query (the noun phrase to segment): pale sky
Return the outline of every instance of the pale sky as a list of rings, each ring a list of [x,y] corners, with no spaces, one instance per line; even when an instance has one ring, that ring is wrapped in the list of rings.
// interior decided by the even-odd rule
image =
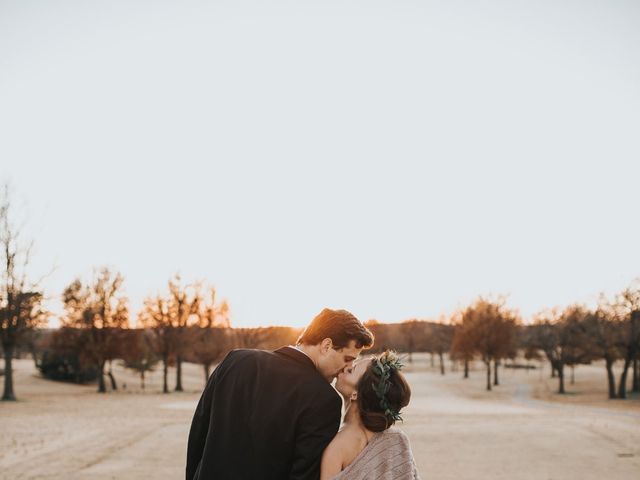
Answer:
[[[409,318],[436,318],[470,302],[479,294],[510,294],[510,304],[527,316],[545,307],[593,301],[599,292],[618,292],[640,274],[640,3],[633,1],[429,1],[141,1],[5,1],[0,1],[0,177],[10,182],[28,206],[29,228],[37,243],[33,276],[59,266],[45,282],[46,293],[55,297],[77,276],[88,277],[95,266],[107,265],[122,272],[135,314],[145,296],[163,290],[169,277],[178,270],[186,281],[206,279],[230,302],[233,326],[280,324],[303,326],[325,306],[348,309],[363,320],[399,321]]]

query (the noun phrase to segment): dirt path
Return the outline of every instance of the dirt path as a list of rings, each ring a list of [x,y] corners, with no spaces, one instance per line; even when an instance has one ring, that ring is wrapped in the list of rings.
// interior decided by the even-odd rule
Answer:
[[[462,382],[457,373],[444,376],[418,369],[407,374],[413,389],[412,402],[400,427],[409,434],[420,473],[424,479],[507,479],[511,480],[538,479],[586,480],[607,478],[619,480],[637,479],[640,471],[640,409],[605,408],[601,406],[566,404],[530,398],[537,385],[521,373],[505,373],[502,385],[491,393],[483,391],[482,375],[475,371],[472,379]],[[20,402],[0,405],[0,479],[179,479],[183,478],[186,441],[190,421],[203,381],[200,369],[192,365],[186,365],[184,382],[187,393],[159,394],[160,378],[158,371],[149,380],[152,393],[137,393],[137,378],[116,368],[117,379],[128,384],[127,390],[103,395],[95,394],[95,386],[83,387],[49,382],[36,377],[31,362],[19,361],[15,384]]]

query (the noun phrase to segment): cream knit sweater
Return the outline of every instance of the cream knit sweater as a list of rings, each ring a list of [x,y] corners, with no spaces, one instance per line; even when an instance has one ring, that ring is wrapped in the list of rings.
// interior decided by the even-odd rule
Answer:
[[[394,426],[382,432],[377,433],[372,437],[367,445],[349,465],[332,480],[420,480],[416,467],[408,438],[402,431]]]

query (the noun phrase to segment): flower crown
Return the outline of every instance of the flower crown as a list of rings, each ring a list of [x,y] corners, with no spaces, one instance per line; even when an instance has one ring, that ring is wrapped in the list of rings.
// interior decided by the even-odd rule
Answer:
[[[395,352],[391,351],[387,351],[373,360],[373,370],[379,378],[378,384],[374,383],[372,385],[377,397],[380,401],[380,405],[387,419],[396,421],[403,420],[398,410],[391,406],[387,400],[386,396],[391,386],[390,378],[392,370],[400,371],[403,365]]]

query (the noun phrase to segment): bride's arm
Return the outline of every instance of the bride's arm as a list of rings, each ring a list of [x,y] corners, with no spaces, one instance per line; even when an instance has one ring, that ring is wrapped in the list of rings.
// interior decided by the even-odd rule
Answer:
[[[342,471],[343,460],[342,455],[343,450],[340,445],[339,433],[330,443],[324,451],[321,462],[321,469],[320,480],[329,480],[333,478]]]

